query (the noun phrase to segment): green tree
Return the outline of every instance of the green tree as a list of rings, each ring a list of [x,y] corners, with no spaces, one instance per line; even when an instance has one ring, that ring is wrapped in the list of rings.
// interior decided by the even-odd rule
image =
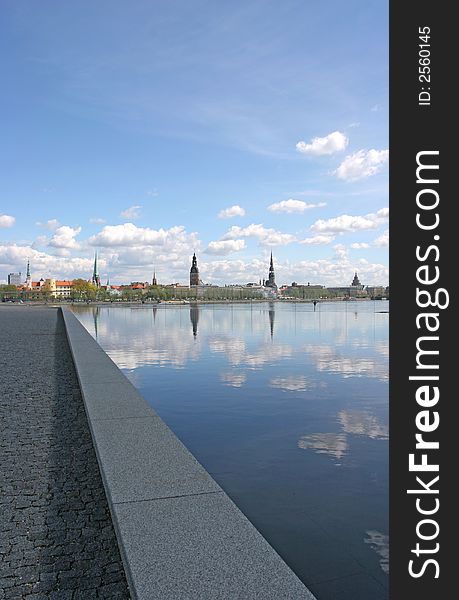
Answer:
[[[71,295],[71,299],[88,300],[92,300],[96,299],[98,290],[96,286],[89,282],[81,278],[73,280]]]

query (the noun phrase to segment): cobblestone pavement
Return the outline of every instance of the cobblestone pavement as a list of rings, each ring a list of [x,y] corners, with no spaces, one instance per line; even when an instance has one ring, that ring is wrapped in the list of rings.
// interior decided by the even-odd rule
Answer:
[[[80,393],[61,316],[56,309],[24,306],[0,306],[0,599],[54,600],[129,599],[129,594]]]

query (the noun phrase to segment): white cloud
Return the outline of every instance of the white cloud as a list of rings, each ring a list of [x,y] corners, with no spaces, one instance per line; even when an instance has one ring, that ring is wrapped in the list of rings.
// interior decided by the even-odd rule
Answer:
[[[60,222],[56,219],[51,219],[45,222],[37,222],[36,225],[50,230],[53,231],[57,229],[57,228],[61,226]]]
[[[29,245],[22,246],[14,243],[15,244],[0,244],[0,264],[5,267],[7,271],[20,271],[25,272],[25,268],[28,260],[30,260],[33,280],[43,277],[72,278],[80,277],[89,278],[92,272],[93,258],[71,257],[64,257],[52,255],[35,249]],[[105,264],[101,259],[101,267]]]
[[[317,204],[309,204],[303,201],[299,200],[292,199],[288,199],[272,204],[268,208],[269,211],[275,212],[298,213],[302,213],[306,210],[314,208],[326,206],[326,203],[322,202]]]
[[[376,104],[370,108],[371,112],[378,112],[381,108],[382,107],[378,104]]]
[[[74,239],[81,231],[81,227],[77,227],[73,228],[69,226],[62,225],[55,229],[54,234],[48,245],[56,248],[67,249],[75,249],[79,248],[79,243]]]
[[[221,210],[218,215],[219,218],[222,219],[232,218],[238,216],[244,216],[246,213],[245,209],[238,205],[234,205],[232,206]]]
[[[12,227],[15,223],[15,217],[8,215],[4,214],[0,214],[0,228],[8,228]]]
[[[140,209],[143,207],[140,205],[133,205],[120,213],[120,217],[127,220],[134,220],[139,218],[140,214]]]
[[[307,245],[324,245],[328,244],[334,240],[336,236],[332,235],[319,235],[308,238],[307,238],[299,242],[300,244]]]
[[[313,138],[309,144],[308,144],[303,141],[298,142],[295,146],[300,153],[318,156],[319,155],[329,155],[345,149],[348,144],[348,138],[342,133],[338,131],[335,131],[322,138],[318,137]]]
[[[104,224],[106,223],[106,219],[94,217],[93,217],[89,219],[89,222],[93,224]]]
[[[155,230],[148,228],[142,228],[130,223],[112,226],[108,225],[103,228],[101,232],[89,238],[89,245],[112,247],[123,246],[129,247],[150,246],[160,246],[165,245],[172,240],[175,240],[181,236],[186,236],[185,228],[182,226],[174,226],[167,230],[163,229]]]
[[[360,150],[352,154],[347,156],[344,160],[333,173],[339,178],[348,181],[354,181],[371,176],[379,172],[388,160],[389,154],[389,150],[378,150],[372,149],[368,151]]]
[[[234,240],[229,240],[211,241],[204,253],[210,254],[221,255],[227,255],[231,253],[240,251],[245,248],[245,241],[242,239],[236,239]]]
[[[365,249],[370,247],[368,243],[367,243],[361,242],[363,243],[353,243],[349,246],[353,249]]]
[[[243,228],[236,226],[232,226],[222,238],[223,240],[236,239],[250,237],[258,238],[260,245],[269,246],[276,246],[285,245],[296,241],[296,237],[291,234],[282,233],[272,228],[266,228],[261,224],[252,224]]]
[[[389,208],[383,208],[376,213],[372,213],[362,216],[341,215],[337,217],[326,220],[321,219],[316,221],[310,228],[313,232],[319,233],[334,234],[375,229],[382,224],[387,223],[389,212]]]
[[[387,230],[385,231],[384,231],[382,235],[377,238],[374,242],[375,246],[387,247],[389,244],[389,231]]]

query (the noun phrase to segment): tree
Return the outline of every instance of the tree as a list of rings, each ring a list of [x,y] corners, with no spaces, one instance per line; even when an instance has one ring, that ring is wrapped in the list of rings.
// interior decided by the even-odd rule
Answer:
[[[77,299],[92,300],[96,298],[98,290],[96,286],[89,282],[81,278],[73,280],[72,284],[71,297],[73,299]]]

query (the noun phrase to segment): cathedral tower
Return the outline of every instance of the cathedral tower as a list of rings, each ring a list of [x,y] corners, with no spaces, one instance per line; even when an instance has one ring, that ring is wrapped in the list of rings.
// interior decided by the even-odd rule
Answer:
[[[190,287],[193,286],[197,286],[200,284],[199,277],[199,270],[197,264],[197,259],[195,253],[193,255],[192,261],[192,265],[190,271]]]

